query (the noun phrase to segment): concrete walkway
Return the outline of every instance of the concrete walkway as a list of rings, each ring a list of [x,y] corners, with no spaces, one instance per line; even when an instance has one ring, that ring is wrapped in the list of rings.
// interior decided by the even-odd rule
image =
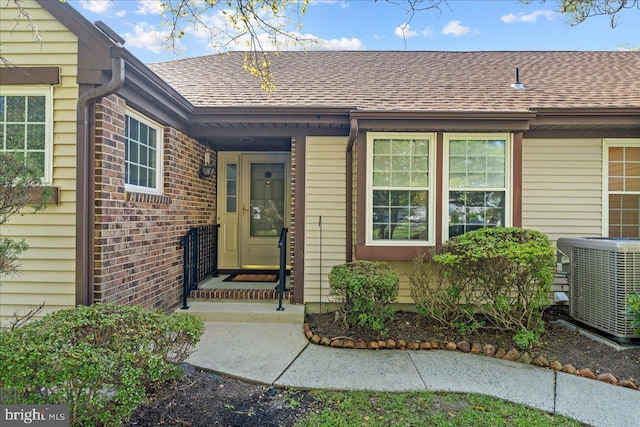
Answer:
[[[536,408],[552,413],[565,415],[594,426],[640,427],[640,392],[548,369],[482,356],[449,351],[355,350],[330,348],[311,344],[304,336],[301,323],[205,322],[205,332],[189,362],[197,367],[245,380],[282,387],[294,387],[300,389],[373,390],[378,391],[436,391],[474,393],[489,395]]]

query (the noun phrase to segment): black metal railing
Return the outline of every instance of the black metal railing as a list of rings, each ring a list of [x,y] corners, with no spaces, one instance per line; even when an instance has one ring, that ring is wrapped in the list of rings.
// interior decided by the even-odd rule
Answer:
[[[213,224],[197,227],[192,227],[180,241],[180,245],[184,248],[184,256],[183,277],[184,281],[183,296],[183,304],[182,309],[188,309],[187,299],[193,289],[197,289],[199,283],[209,277],[216,277],[218,273],[218,265],[217,261],[218,249],[218,234],[219,224]]]
[[[288,228],[282,228],[278,244],[280,251],[279,278],[278,290],[279,292],[279,303],[277,311],[283,311],[284,309],[282,306],[283,295],[285,290],[286,276],[287,252],[287,243],[286,245],[287,238]]]

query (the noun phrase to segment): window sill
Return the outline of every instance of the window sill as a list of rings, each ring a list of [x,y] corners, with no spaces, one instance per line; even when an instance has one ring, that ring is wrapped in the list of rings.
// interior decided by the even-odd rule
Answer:
[[[355,258],[359,260],[384,261],[413,261],[418,255],[430,250],[434,246],[372,246],[356,245],[355,252]]]
[[[126,191],[125,195],[126,201],[131,202],[147,203],[156,204],[162,204],[167,205],[171,204],[171,198],[168,196],[159,194],[143,193],[130,191]]]
[[[57,205],[59,202],[59,187],[55,186],[38,186],[30,189],[29,194],[30,204],[35,205],[39,204],[42,200],[44,191],[48,190],[50,193],[48,198],[45,202],[49,205],[52,204]]]

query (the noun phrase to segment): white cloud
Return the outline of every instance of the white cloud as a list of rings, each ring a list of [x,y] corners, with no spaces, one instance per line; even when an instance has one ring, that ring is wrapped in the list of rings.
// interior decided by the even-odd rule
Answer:
[[[410,24],[406,23],[399,26],[394,29],[394,35],[401,38],[406,39],[422,35],[423,36],[430,36],[433,34],[432,30],[428,27],[420,31],[415,31],[410,29]]]
[[[150,14],[155,15],[159,15],[163,13],[162,1],[158,0],[139,0],[137,9],[135,13],[141,15],[145,15]]]
[[[339,4],[342,9],[345,9],[350,6],[346,0],[310,0],[309,2],[309,6],[312,6],[324,4],[332,5],[335,4]]]
[[[456,37],[464,35],[470,32],[470,27],[466,27],[462,25],[460,20],[451,20],[447,25],[442,28],[442,34],[448,35],[452,35]]]
[[[553,11],[549,10],[538,10],[526,15],[522,13],[515,15],[511,13],[501,16],[501,20],[505,23],[509,24],[518,22],[531,23],[535,23],[539,17],[543,17],[548,20],[552,20],[556,18],[559,14]]]
[[[136,24],[133,29],[133,32],[128,32],[124,34],[124,37],[128,46],[143,48],[155,53],[160,53],[167,50],[167,46],[166,42],[168,34],[168,31],[159,31],[153,26],[143,22]],[[180,53],[186,50],[178,39],[176,42],[176,52]]]
[[[82,8],[91,12],[99,14],[104,12],[108,10],[113,4],[110,0],[81,0],[80,3]]]
[[[361,40],[355,38],[351,38],[343,37],[339,39],[324,39],[318,38],[317,41],[318,50],[363,50],[365,47]]]

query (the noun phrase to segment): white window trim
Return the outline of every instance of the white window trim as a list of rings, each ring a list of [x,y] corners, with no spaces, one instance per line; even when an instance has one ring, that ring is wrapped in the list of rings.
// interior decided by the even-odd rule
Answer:
[[[609,237],[609,191],[608,187],[609,175],[609,169],[608,165],[609,161],[609,157],[608,152],[610,147],[640,147],[640,139],[636,138],[609,138],[603,140],[602,167],[602,230],[602,237]],[[626,194],[640,194],[640,192],[623,192]]]
[[[443,184],[442,217],[442,230],[443,242],[449,239],[449,177],[449,145],[451,140],[465,139],[469,140],[476,139],[484,140],[493,139],[505,140],[506,144],[505,151],[505,188],[490,187],[481,189],[484,191],[505,191],[505,227],[510,227],[512,223],[513,201],[512,193],[513,189],[512,180],[513,137],[511,133],[444,133],[443,150],[443,160],[442,180]],[[469,188],[468,191],[480,191],[476,188]],[[468,189],[462,189],[463,191]]]
[[[128,184],[125,183],[125,190],[131,192],[151,194],[163,194],[164,184],[163,164],[164,154],[163,156],[164,146],[163,142],[164,138],[163,130],[163,126],[134,110],[127,107],[126,109],[125,116],[129,116],[146,125],[156,130],[156,144],[157,148],[156,153],[156,180],[154,187],[146,187]],[[125,177],[126,175],[126,161],[125,163]]]
[[[422,132],[418,133],[400,132],[367,132],[367,164],[366,195],[366,246],[396,246],[400,247],[421,246],[435,246],[435,204],[436,198],[435,177],[438,172],[436,169],[436,154],[437,134],[434,132]],[[400,241],[386,240],[373,240],[373,219],[372,215],[373,209],[373,143],[374,139],[388,139],[428,139],[430,143],[429,146],[429,176],[428,191],[428,204],[427,223],[429,240],[404,240]],[[390,191],[397,188],[389,187]]]
[[[53,177],[53,85],[19,86],[8,85],[6,86],[0,86],[0,96],[45,96],[45,155],[44,176],[42,179],[42,185],[52,185]]]

